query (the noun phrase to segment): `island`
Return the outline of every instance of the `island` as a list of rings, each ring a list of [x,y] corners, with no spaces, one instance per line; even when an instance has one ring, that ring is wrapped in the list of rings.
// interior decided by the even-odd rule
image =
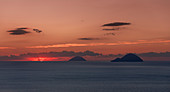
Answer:
[[[143,60],[138,56],[132,53],[130,53],[126,55],[121,58],[115,58],[117,59],[110,61],[113,62],[143,62]]]
[[[77,57],[74,57],[68,61],[86,61],[86,59],[84,59],[84,58],[80,56],[75,56]]]

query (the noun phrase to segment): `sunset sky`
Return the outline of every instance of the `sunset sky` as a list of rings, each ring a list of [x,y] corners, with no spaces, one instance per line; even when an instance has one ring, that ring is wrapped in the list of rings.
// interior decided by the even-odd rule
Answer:
[[[28,53],[35,52],[33,53],[56,51],[56,52],[65,50],[68,51],[84,51],[89,50],[100,53],[107,54],[116,54],[133,53],[156,52],[163,52],[170,51],[170,11],[169,13],[170,5],[170,0],[0,0],[0,56],[5,55]],[[15,30],[18,28],[29,28],[25,30],[31,33],[20,35],[10,35],[9,30]],[[130,23],[130,25],[104,27],[101,25],[117,22],[126,23]],[[38,29],[43,31],[39,34],[31,29]],[[105,29],[112,29],[115,28],[118,30],[102,30]]]

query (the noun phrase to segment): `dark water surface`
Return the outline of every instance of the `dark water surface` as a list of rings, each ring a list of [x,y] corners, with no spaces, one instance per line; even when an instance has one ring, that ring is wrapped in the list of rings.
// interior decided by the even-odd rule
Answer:
[[[151,61],[139,63],[129,62],[131,63],[114,62],[116,63],[106,62],[97,62],[91,61],[93,62],[0,62],[0,92],[170,92],[170,62],[166,61],[167,62],[159,61]]]

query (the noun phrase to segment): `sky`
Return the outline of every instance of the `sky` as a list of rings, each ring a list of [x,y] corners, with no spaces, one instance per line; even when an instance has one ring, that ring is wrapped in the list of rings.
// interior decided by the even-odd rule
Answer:
[[[0,56],[13,54],[14,55],[26,53],[35,53],[55,51],[55,52],[62,51],[84,51],[88,50],[104,54],[117,54],[134,53],[157,52],[163,52],[170,51],[170,25],[169,27],[170,21],[170,11],[169,13],[170,5],[169,7],[170,1],[168,0],[0,0]],[[27,28],[25,29],[20,29],[20,31],[26,31],[30,32],[20,35],[11,35],[8,31],[14,30],[18,30],[18,28]],[[129,23],[129,25],[109,26],[104,26],[105,24],[109,24],[112,23]],[[32,30],[35,29],[42,30],[41,34]],[[108,29],[110,30],[103,30]]]

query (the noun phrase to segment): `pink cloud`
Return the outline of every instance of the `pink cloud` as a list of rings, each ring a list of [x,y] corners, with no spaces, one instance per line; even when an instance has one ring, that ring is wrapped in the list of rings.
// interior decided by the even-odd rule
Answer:
[[[0,47],[0,50],[9,49],[13,49],[15,48],[9,47]]]
[[[139,41],[129,42],[131,41],[127,42],[122,41],[124,42],[107,43],[94,43],[80,44],[72,43],[74,44],[59,44],[53,45],[39,46],[35,46],[25,47],[28,48],[50,48],[65,47],[78,47],[93,46],[107,46],[122,45],[128,45],[143,44],[147,44],[162,43],[169,43],[170,41],[170,40],[137,40]]]

